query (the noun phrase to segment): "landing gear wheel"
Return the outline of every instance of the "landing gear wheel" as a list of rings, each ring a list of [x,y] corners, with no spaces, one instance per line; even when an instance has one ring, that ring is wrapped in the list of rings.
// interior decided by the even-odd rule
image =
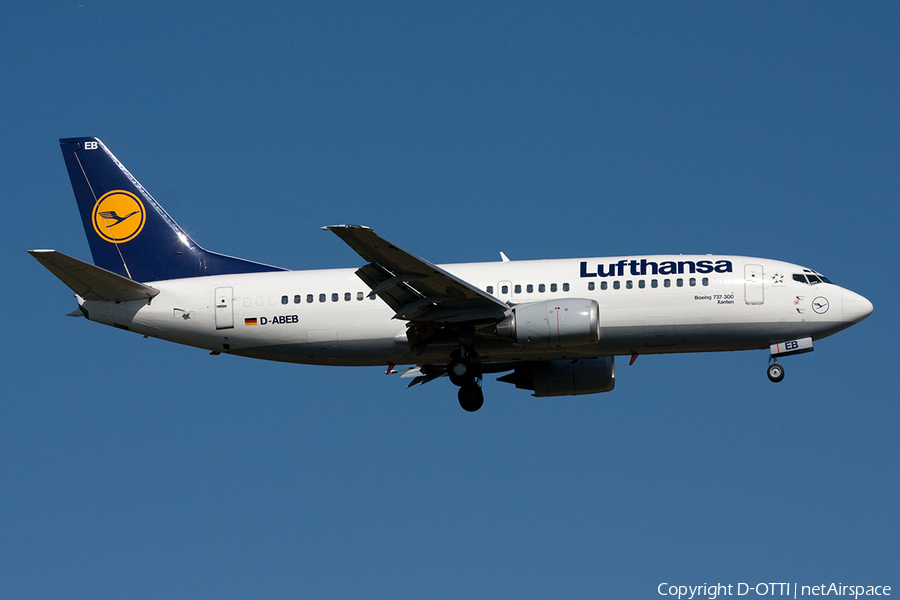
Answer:
[[[448,377],[454,385],[462,387],[472,383],[475,379],[475,372],[471,362],[464,358],[455,358],[447,366]]]
[[[774,383],[781,382],[784,378],[785,374],[785,370],[779,363],[774,363],[769,365],[767,371],[768,378]]]
[[[480,409],[484,402],[483,392],[480,386],[475,382],[460,387],[458,394],[459,404],[466,412],[474,412]]]

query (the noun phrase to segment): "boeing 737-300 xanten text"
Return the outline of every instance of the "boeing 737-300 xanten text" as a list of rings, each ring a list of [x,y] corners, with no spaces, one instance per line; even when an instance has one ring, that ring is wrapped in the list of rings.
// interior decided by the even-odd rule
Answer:
[[[460,405],[469,412],[483,406],[482,376],[507,373],[497,379],[531,391],[538,397],[589,394],[612,391],[615,381],[614,357],[645,354],[770,349],[768,376],[775,383],[785,376],[779,357],[813,351],[813,343],[867,318],[874,308],[865,297],[836,285],[814,270],[781,261],[737,256],[647,256],[518,261],[435,265],[398,247],[362,225],[325,226],[361,256],[360,268],[294,271],[210,252],[198,246],[96,137],[59,140],[93,258],[93,265],[52,250],[32,250],[30,254],[75,292],[79,308],[72,314],[136,333],[227,354],[304,364],[353,366],[382,365],[392,374],[396,365],[410,365],[401,375],[415,385],[446,376],[457,386]]]

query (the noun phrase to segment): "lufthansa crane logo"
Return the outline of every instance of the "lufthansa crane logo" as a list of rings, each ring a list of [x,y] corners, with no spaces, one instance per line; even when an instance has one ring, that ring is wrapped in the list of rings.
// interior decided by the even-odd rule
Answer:
[[[830,305],[828,300],[821,296],[814,299],[812,303],[812,307],[815,312],[819,314],[823,314],[828,311]]]
[[[103,195],[96,203],[93,209],[92,219],[94,229],[101,238],[109,242],[116,244],[127,242],[133,239],[141,232],[146,220],[146,212],[143,204],[134,194],[121,190],[114,190]]]

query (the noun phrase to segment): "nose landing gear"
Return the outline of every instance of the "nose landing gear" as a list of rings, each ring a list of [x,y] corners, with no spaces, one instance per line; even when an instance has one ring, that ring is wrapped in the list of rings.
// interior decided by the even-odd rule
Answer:
[[[769,365],[767,371],[768,378],[774,383],[781,382],[784,378],[785,374],[785,370],[777,361],[778,357],[795,355],[810,352],[814,350],[812,337],[803,338],[776,343],[770,345],[770,350]]]
[[[769,379],[774,383],[781,382],[784,378],[785,374],[785,370],[780,364],[776,362],[772,362],[767,369],[767,374]]]

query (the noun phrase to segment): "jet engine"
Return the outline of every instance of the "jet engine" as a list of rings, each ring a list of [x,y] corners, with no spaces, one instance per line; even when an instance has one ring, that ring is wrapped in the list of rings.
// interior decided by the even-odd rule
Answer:
[[[590,394],[613,391],[615,383],[614,356],[571,360],[558,360],[525,364],[516,367],[514,372],[499,378],[498,381],[513,383],[517,388],[533,390],[536,397],[545,397]]]
[[[600,313],[598,303],[594,300],[573,298],[518,305],[513,308],[510,315],[497,325],[497,332],[499,336],[509,339],[521,346],[544,347],[569,347],[596,344],[600,337]]]

